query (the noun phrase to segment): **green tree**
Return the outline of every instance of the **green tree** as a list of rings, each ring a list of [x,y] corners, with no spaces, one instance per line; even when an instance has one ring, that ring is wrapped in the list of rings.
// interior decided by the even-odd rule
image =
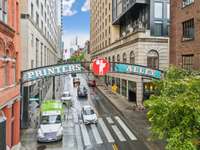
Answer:
[[[167,141],[166,150],[199,150],[198,143],[200,139],[200,77],[196,75],[187,72],[183,70],[172,67],[164,74],[164,79],[159,81],[155,81],[156,86],[157,88],[155,94],[149,100],[145,102],[145,106],[147,107],[148,111],[147,115],[148,119],[151,124],[150,130],[152,135],[152,139],[163,139]]]

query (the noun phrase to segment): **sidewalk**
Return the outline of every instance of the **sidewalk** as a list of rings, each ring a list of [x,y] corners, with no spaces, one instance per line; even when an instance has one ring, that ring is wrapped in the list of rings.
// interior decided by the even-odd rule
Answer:
[[[133,106],[136,105],[132,102],[130,102],[122,97],[122,96],[112,93],[110,88],[109,90],[105,85],[99,84],[98,83],[97,88],[110,102],[111,102],[116,109],[122,113],[122,114],[131,125],[133,128],[133,130],[138,138],[142,140],[150,150],[164,150],[164,144],[163,144],[159,142],[153,142],[148,140],[148,139],[150,136],[149,129],[148,131],[149,125],[146,116],[146,111],[137,111],[133,110]]]

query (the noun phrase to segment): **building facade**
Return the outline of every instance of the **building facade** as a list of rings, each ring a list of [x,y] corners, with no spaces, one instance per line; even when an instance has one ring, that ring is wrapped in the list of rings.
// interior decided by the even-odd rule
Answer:
[[[198,0],[177,0],[175,1],[171,1],[171,25],[170,46],[170,63],[172,64],[190,71],[193,70],[200,70],[200,27],[200,19],[199,15],[200,5],[200,1]]]
[[[152,0],[148,1],[142,0],[132,1],[124,0],[95,0],[91,2],[91,52],[92,58],[99,57],[107,58],[106,59],[111,62],[120,62],[124,63],[137,64],[147,66],[151,68],[163,70],[168,67],[169,63],[169,45],[168,41],[169,19],[169,0]],[[140,76],[123,74],[109,73],[107,77],[106,76],[104,80],[110,85],[116,84],[118,93],[130,101],[135,101],[138,105],[142,105],[143,100],[148,98],[152,91],[154,87],[151,83],[151,79],[142,77]]]
[[[57,62],[61,57],[61,50],[62,44],[61,40],[62,36],[62,15],[61,17],[62,11],[62,0],[20,0],[21,4],[21,33],[22,59],[22,70],[32,69],[35,68],[55,64],[57,64]],[[23,107],[24,107],[23,111],[26,112],[23,119],[22,123],[28,122],[28,105],[30,98],[42,100],[51,86],[52,82],[55,80],[51,78],[47,78],[41,80],[27,83],[23,85]],[[27,126],[27,124],[23,125],[21,126]]]
[[[20,141],[20,88],[19,84],[20,76],[21,53],[20,46],[20,10],[19,8],[20,4],[19,0],[0,0],[0,121],[0,149],[3,150],[7,149],[11,149],[19,145]]]

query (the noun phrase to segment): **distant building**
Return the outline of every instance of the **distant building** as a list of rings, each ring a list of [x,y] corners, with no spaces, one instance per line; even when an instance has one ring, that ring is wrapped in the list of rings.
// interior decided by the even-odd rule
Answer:
[[[20,137],[20,80],[21,62],[22,58],[21,57],[22,53],[20,43],[20,8],[19,8],[21,4],[19,0],[1,0],[0,3],[0,61],[0,150],[11,149],[19,149]],[[5,118],[7,122],[2,122]]]
[[[187,70],[200,70],[200,19],[199,15],[200,5],[200,1],[198,0],[172,0],[171,3],[171,26],[170,47],[170,64],[177,65],[175,66],[181,67]]]

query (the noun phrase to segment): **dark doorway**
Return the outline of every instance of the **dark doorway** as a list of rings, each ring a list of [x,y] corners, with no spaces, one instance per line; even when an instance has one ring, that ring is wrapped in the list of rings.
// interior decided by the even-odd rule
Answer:
[[[128,100],[132,102],[136,102],[136,92],[134,92],[130,90],[128,92]]]

